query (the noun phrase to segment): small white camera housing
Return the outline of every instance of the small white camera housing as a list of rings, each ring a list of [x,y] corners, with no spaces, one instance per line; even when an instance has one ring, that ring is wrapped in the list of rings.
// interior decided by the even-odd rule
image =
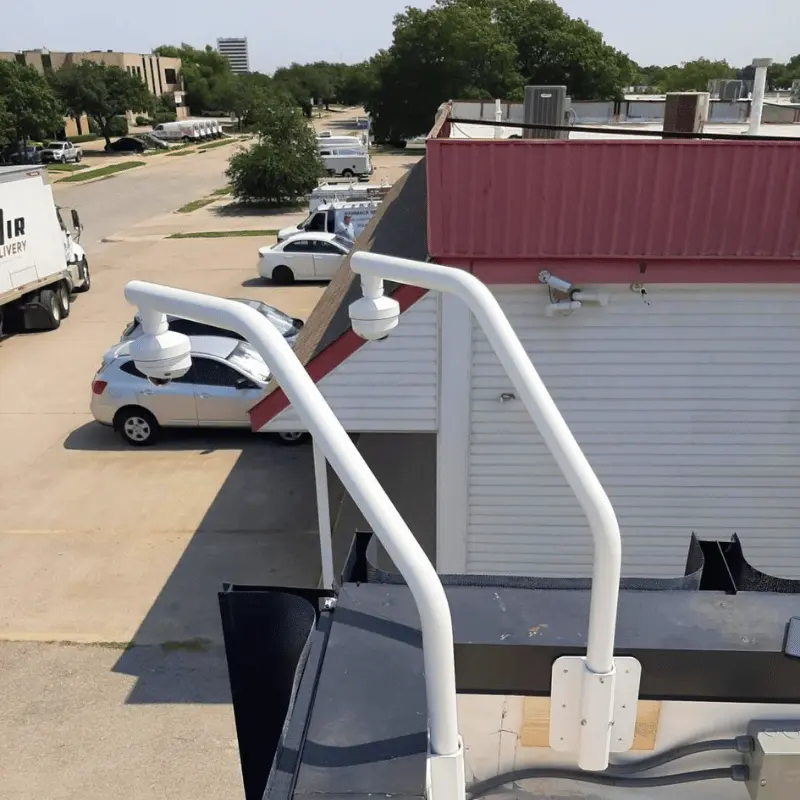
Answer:
[[[572,284],[551,274],[548,270],[542,270],[539,274],[539,278],[540,282],[545,284],[555,291],[565,294],[569,294],[573,288]]]
[[[155,334],[145,333],[131,343],[129,351],[137,369],[156,385],[161,385],[177,378],[183,377],[191,367],[190,340],[186,335],[168,330]]]
[[[382,295],[376,297],[363,297],[349,305],[349,314],[353,330],[356,334],[369,341],[386,338],[398,325],[400,314],[399,303],[390,297]]]

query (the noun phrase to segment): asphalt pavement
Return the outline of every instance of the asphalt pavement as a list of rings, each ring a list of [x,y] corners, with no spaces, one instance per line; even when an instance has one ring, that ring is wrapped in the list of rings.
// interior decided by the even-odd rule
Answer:
[[[187,203],[205,196],[227,184],[225,173],[230,156],[239,145],[232,143],[227,146],[181,156],[158,155],[142,159],[147,165],[115,174],[111,177],[86,183],[54,183],[54,195],[60,206],[78,209],[84,228],[82,243],[90,256],[98,252],[102,239],[158,215],[173,211]],[[102,159],[93,159],[91,169],[103,166]]]

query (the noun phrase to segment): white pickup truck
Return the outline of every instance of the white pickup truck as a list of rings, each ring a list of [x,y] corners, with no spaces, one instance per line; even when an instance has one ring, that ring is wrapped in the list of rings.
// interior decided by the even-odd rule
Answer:
[[[56,329],[69,314],[72,293],[89,291],[91,281],[86,254],[78,242],[82,228],[77,211],[73,209],[71,215],[72,230],[68,229],[54,200],[52,188],[46,181],[45,168],[33,165],[0,167],[0,331],[27,331]]]
[[[83,153],[81,148],[73,143],[68,141],[54,141],[49,143],[42,150],[40,154],[43,163],[53,162],[64,163],[72,161],[78,163],[81,161]]]

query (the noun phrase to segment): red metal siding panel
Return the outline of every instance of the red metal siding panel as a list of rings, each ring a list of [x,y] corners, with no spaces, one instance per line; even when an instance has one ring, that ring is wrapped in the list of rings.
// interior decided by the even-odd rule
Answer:
[[[800,142],[633,141],[499,141],[429,140],[427,144],[429,252],[439,262],[449,258],[680,261],[701,259],[763,261],[800,259]]]

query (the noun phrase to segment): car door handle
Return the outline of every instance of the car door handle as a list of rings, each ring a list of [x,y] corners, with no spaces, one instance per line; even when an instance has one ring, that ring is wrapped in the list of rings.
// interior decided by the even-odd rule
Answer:
[[[202,393],[198,396],[202,399],[208,399],[212,396],[210,394],[206,393]]]
[[[157,393],[153,390],[143,390],[142,394],[146,396],[152,396],[156,394]]]

